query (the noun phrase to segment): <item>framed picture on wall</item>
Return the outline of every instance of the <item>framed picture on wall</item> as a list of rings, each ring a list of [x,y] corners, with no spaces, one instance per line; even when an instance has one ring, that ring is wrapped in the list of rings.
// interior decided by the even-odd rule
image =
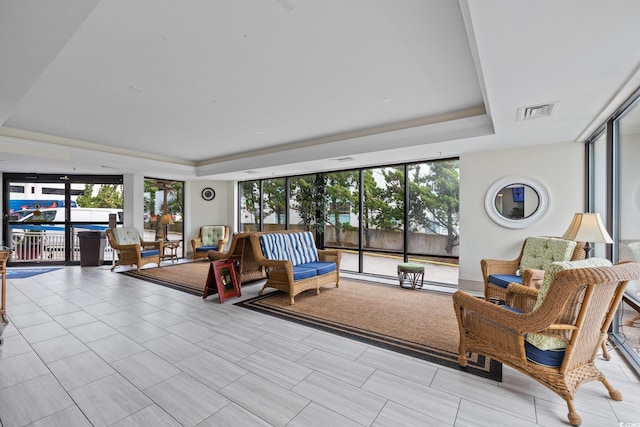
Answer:
[[[221,303],[222,303],[229,298],[241,296],[241,289],[237,277],[234,260],[232,259],[211,261],[207,280],[203,294],[203,299],[214,293],[214,289],[216,289]]]

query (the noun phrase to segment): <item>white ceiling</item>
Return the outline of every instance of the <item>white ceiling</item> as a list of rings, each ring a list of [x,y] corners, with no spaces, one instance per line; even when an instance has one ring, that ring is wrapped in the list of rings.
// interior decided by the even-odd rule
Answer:
[[[0,170],[7,172],[72,173],[138,173],[161,178],[234,180],[455,156],[469,152],[581,140],[609,113],[611,108],[640,84],[638,51],[640,4],[637,0],[540,0],[533,2],[502,0],[194,0],[183,1],[161,0],[10,0],[0,2]],[[517,122],[517,108],[555,102],[551,117]]]

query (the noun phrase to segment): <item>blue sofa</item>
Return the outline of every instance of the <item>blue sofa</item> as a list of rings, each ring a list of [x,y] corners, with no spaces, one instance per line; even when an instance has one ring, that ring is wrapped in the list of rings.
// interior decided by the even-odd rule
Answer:
[[[258,264],[264,266],[267,272],[267,280],[259,294],[262,295],[265,288],[271,287],[287,293],[290,298],[290,304],[294,304],[294,299],[296,295],[304,291],[312,289],[319,295],[321,285],[335,282],[335,286],[339,287],[339,274],[341,254],[340,250],[317,250],[312,232],[302,231],[285,230],[281,231],[252,233],[250,237],[255,259]]]

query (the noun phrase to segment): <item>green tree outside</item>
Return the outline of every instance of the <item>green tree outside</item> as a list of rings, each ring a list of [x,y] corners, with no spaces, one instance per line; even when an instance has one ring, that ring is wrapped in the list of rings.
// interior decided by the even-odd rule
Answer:
[[[96,184],[85,184],[85,189],[83,194],[77,197],[76,202],[78,207],[91,208],[123,208],[122,185],[116,184],[101,184],[95,197],[92,195]]]

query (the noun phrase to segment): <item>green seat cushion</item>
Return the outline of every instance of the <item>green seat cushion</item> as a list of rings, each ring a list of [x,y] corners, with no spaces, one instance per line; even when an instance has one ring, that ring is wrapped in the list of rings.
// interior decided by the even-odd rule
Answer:
[[[424,270],[424,266],[420,264],[412,263],[401,263],[399,264],[398,265],[398,271],[413,272],[423,272]]]

